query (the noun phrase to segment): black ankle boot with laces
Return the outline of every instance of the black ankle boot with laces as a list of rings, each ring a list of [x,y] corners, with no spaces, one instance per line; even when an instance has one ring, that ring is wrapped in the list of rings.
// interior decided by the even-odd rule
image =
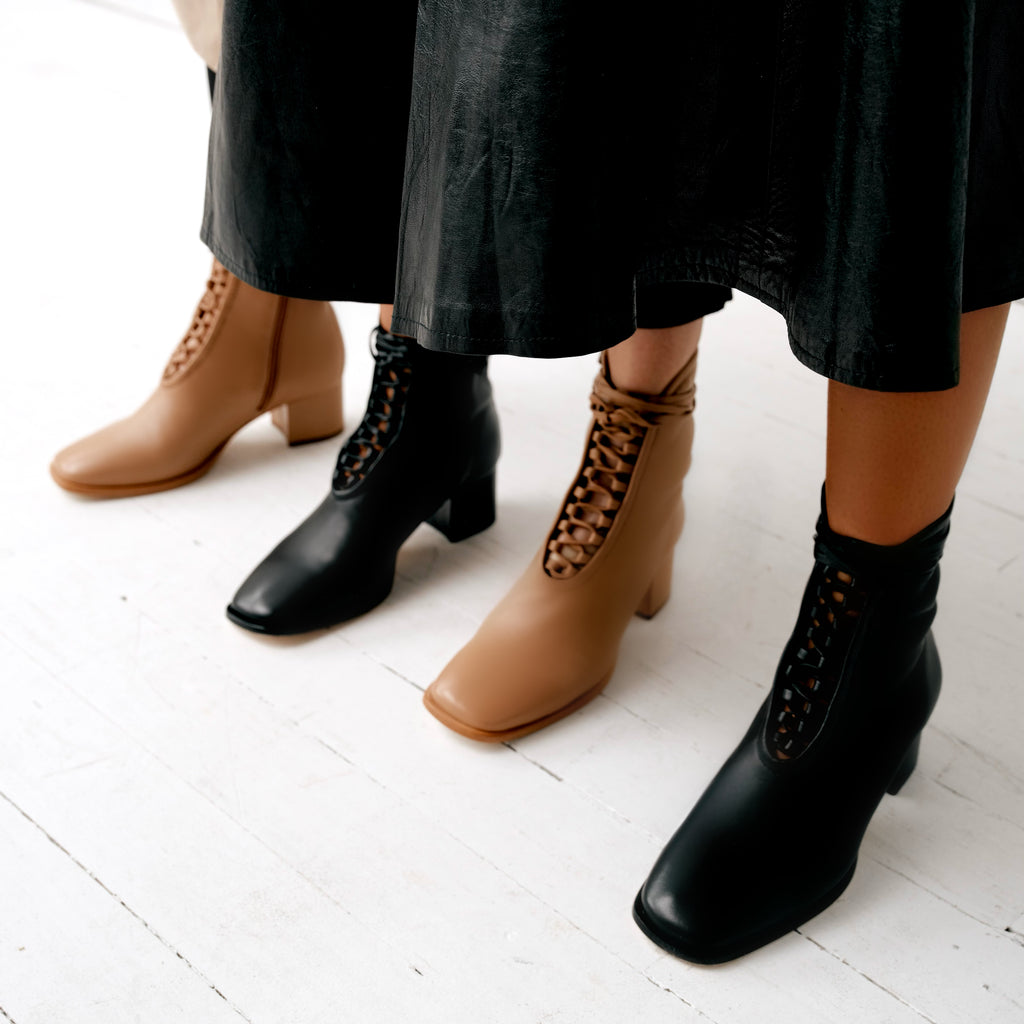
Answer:
[[[698,964],[733,960],[787,933],[835,902],[852,878],[863,833],[884,794],[898,792],[916,765],[921,732],[938,698],[942,671],[930,628],[935,614],[940,558],[949,527],[950,510],[903,544],[885,548],[835,534],[829,527],[823,493],[815,546],[816,562],[807,585],[797,623],[776,672],[773,688],[747,733],[660,856],[634,903],[634,919],[648,936],[671,953]]]
[[[227,609],[228,618],[245,629],[277,635],[294,634],[335,625],[370,610],[386,598],[393,586],[397,550],[419,524],[427,521],[454,543],[489,527],[494,521],[494,477],[500,448],[499,429],[485,358],[432,352],[378,327],[373,335],[375,367],[367,408],[362,421],[343,446],[336,462],[331,491],[316,510],[271,552],[241,586]]]

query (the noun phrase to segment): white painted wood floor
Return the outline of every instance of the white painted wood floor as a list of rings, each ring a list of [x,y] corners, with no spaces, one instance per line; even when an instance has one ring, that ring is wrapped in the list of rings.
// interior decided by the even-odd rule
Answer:
[[[615,679],[603,697],[556,727],[508,746],[486,747],[453,736],[422,710],[419,695],[532,555],[577,464],[594,361],[492,361],[505,432],[498,524],[456,547],[423,526],[403,549],[394,596],[363,620],[301,640],[261,640],[228,624],[221,609],[252,565],[321,498],[338,444],[288,450],[265,418],[240,433],[209,477],[180,491],[103,504],[60,493],[46,475],[53,451],[141,402],[186,324],[209,263],[196,237],[202,198],[208,108],[203,70],[174,25],[167,0],[0,0],[4,349],[0,561],[0,1019],[29,1024],[148,1022],[668,1022],[1020,1024],[1024,1019],[1024,699],[1020,667],[1024,654],[1024,308],[1015,308],[993,398],[959,496],[937,627],[947,689],[926,735],[919,772],[875,815],[848,893],[806,927],[737,964],[692,968],[660,953],[631,923],[630,902],[660,848],[739,737],[765,692],[807,574],[823,459],[824,384],[789,355],[780,318],[742,296],[706,325],[697,442],[671,603],[654,621],[631,624]],[[358,420],[368,385],[370,308],[339,305],[351,352],[345,386],[349,428]],[[351,159],[367,159],[367,140],[351,139]]]

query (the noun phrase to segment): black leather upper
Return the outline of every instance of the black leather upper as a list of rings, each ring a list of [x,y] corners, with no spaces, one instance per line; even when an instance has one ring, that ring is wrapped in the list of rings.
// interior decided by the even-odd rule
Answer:
[[[236,593],[228,609],[229,618],[248,629],[280,635],[299,633],[334,625],[367,611],[385,599],[392,587],[398,550],[415,528],[468,485],[493,477],[500,452],[500,431],[485,359],[429,352],[394,337],[406,347],[407,391],[393,399],[394,410],[389,430],[377,438],[380,448],[363,462],[364,476],[354,481],[344,468],[354,464],[349,455],[352,446],[361,447],[362,425],[342,448],[330,491],[318,507],[257,566]],[[377,421],[380,410],[373,393],[395,363],[379,354],[366,418]]]
[[[897,790],[906,758],[916,759],[916,742],[938,698],[942,672],[931,631],[939,578],[938,562],[949,527],[949,512],[901,546],[883,548],[833,534],[822,511],[815,550],[816,565],[804,594],[800,616],[779,665],[772,689],[742,740],[663,851],[638,896],[633,913],[644,931],[664,948],[688,960],[711,964],[739,957],[795,928],[836,900],[852,876],[861,839],[884,792]],[[825,705],[806,749],[787,760],[779,756],[775,738],[780,692],[793,684],[786,672],[794,651],[804,648],[811,614],[821,617],[816,585],[823,574],[850,573],[860,597],[854,628],[835,647],[822,651],[833,684],[821,695]]]

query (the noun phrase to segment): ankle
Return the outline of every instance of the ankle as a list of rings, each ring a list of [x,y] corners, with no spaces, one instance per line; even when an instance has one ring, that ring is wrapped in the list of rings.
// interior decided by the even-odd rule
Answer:
[[[949,529],[953,505],[952,501],[942,514],[915,531],[892,543],[879,543],[870,537],[866,537],[837,528],[833,514],[826,501],[826,488],[822,487],[821,509],[816,532],[816,552],[827,551],[831,563],[853,573],[867,571],[884,573],[934,565],[940,560]]]
[[[606,376],[616,389],[625,392],[648,395],[660,395],[665,393],[683,368],[694,360],[699,340],[702,320],[670,328],[640,329],[625,341],[607,350],[605,354]]]

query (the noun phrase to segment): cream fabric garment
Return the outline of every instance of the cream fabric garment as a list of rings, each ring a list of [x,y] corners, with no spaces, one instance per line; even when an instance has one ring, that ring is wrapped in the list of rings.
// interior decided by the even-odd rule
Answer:
[[[211,69],[216,70],[218,65],[221,41],[221,30],[224,0],[173,0],[177,13],[191,44]]]

